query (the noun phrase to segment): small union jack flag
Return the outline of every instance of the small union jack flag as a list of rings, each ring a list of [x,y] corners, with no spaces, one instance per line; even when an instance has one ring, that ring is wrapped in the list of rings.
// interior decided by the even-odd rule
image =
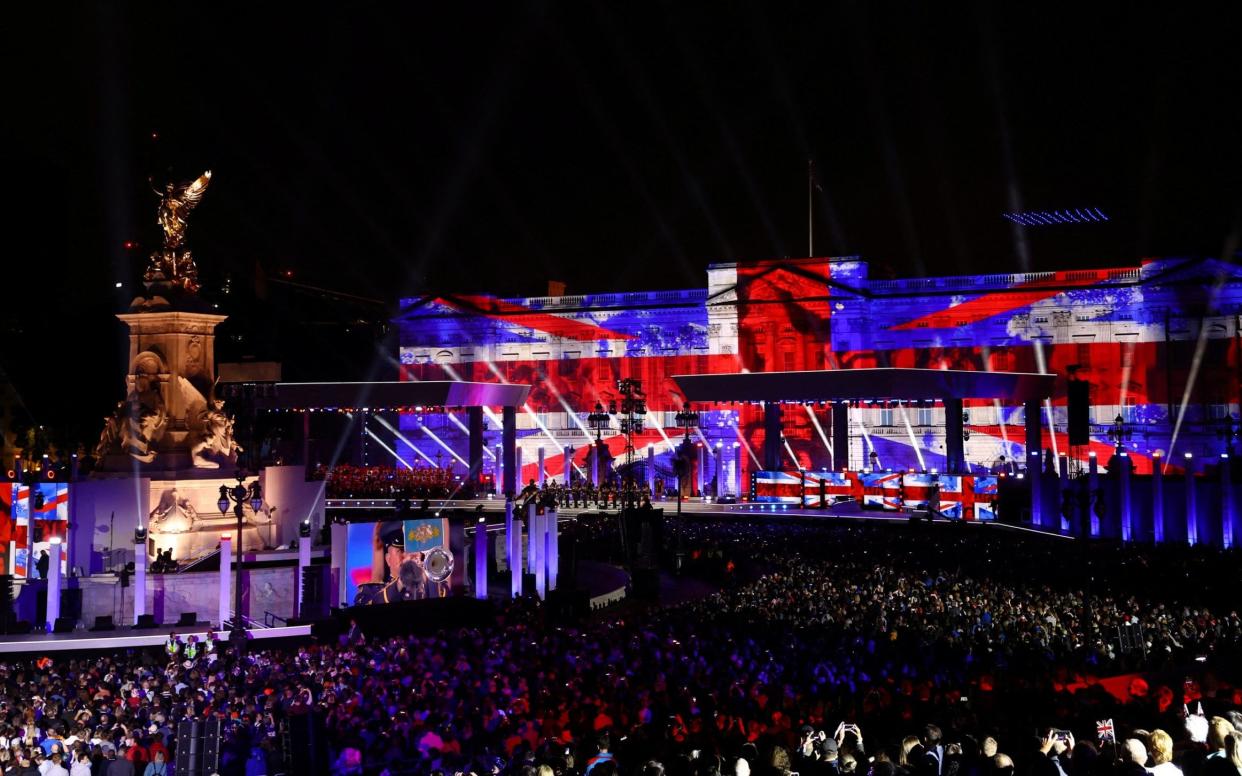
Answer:
[[[1112,718],[1103,720],[1097,722],[1097,733],[1101,743],[1107,743],[1111,742],[1115,743],[1115,730]]]

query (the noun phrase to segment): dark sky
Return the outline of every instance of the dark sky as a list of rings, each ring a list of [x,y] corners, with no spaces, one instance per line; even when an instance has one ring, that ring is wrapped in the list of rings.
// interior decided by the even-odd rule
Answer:
[[[875,276],[1121,265],[1152,255],[1219,255],[1238,216],[1242,179],[1242,79],[1237,10],[1192,16],[1163,4],[1158,14],[1128,3],[1022,4],[979,2],[961,4],[893,3],[306,3],[256,11],[270,4],[96,4],[82,13],[59,8],[5,25],[6,111],[0,130],[7,183],[3,365],[36,415],[55,423],[61,411],[97,418],[119,397],[121,325],[110,319],[135,293],[146,254],[158,241],[148,177],[188,179],[211,167],[216,178],[190,225],[189,239],[209,286],[292,272],[295,280],[390,302],[421,289],[541,294],[550,278],[579,291],[702,286],[712,261],[807,255],[807,160],[813,157],[824,192],[815,199],[816,254],[866,257]],[[1024,209],[1098,208],[1113,218],[1105,224],[1027,229],[1024,250],[1003,214],[1016,204]],[[64,390],[44,390],[48,381],[70,381],[81,398],[63,410]],[[31,355],[49,342],[58,355]]]

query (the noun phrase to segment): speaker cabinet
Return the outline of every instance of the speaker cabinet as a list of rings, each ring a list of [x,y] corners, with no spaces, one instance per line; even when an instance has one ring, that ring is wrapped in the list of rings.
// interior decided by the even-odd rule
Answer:
[[[319,620],[328,618],[330,601],[329,593],[331,568],[326,565],[317,565],[313,564],[303,569],[302,586],[302,593],[300,601],[300,617],[304,620]]]
[[[116,629],[111,615],[96,616],[94,626],[89,630],[94,631],[111,631]]]
[[[1067,393],[1068,407],[1067,411],[1068,441],[1071,446],[1084,446],[1090,443],[1090,383],[1085,381],[1071,380],[1067,384]]]

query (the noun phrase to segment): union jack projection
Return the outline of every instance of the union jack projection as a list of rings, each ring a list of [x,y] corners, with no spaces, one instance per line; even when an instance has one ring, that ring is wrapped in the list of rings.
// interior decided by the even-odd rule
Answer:
[[[648,396],[647,430],[634,441],[642,460],[652,447],[657,473],[671,477],[671,452],[682,434],[673,417],[685,404],[671,377],[680,374],[900,367],[1039,372],[1057,375],[1057,391],[1045,408],[1043,449],[1083,462],[1092,451],[1103,464],[1116,450],[1108,433],[1119,416],[1129,432],[1123,442],[1138,473],[1150,472],[1153,452],[1178,461],[1184,452],[1215,457],[1233,442],[1227,428],[1236,428],[1242,367],[1242,271],[1234,264],[1207,259],[1159,259],[1124,268],[873,281],[864,260],[817,258],[711,265],[703,289],[503,299],[475,293],[404,299],[399,318],[401,379],[503,381],[533,385],[530,401],[518,413],[521,480],[537,479],[538,450],[543,448],[546,475],[561,480],[571,449],[574,466],[583,467],[592,434],[582,420],[595,404],[616,401],[619,378],[640,378]],[[945,471],[944,409],[938,405],[866,405],[850,412],[850,459],[855,469],[870,468],[880,480],[859,485],[879,507],[891,489],[880,471]],[[765,432],[759,406],[721,404],[704,407],[692,440],[704,449],[702,471],[690,480],[713,492],[741,494],[759,468]],[[996,486],[985,477],[1007,461],[1025,461],[1023,408],[990,401],[966,402],[966,457],[972,478],[941,487],[942,506],[978,501]],[[408,464],[465,461],[465,418],[452,414],[405,414],[392,447]],[[783,470],[816,472],[830,463],[829,409],[802,404],[784,412]],[[1070,372],[1091,384],[1091,444],[1070,448],[1066,433],[1066,382]],[[500,421],[493,413],[485,468],[494,473]],[[614,456],[621,456],[625,440],[615,428],[603,437]]]

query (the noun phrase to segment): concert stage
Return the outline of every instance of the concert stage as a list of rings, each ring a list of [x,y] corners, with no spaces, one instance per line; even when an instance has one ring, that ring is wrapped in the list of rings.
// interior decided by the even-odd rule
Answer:
[[[188,630],[165,626],[153,629],[135,629],[124,627],[114,631],[76,631],[71,633],[29,634],[0,636],[0,654],[47,653],[74,651],[109,650],[149,647],[162,647],[170,634],[175,632],[183,641],[192,635],[197,636],[200,642],[206,639],[206,630],[202,623]],[[305,637],[311,635],[311,624],[252,629],[249,631],[251,643],[275,639]],[[227,640],[228,632],[216,631],[218,637]]]

